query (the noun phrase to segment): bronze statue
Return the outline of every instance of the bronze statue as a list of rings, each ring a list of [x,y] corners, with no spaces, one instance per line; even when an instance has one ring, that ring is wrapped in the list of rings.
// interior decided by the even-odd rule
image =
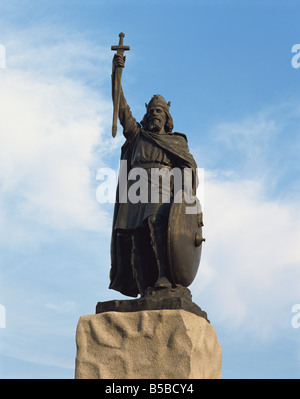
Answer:
[[[114,213],[111,246],[110,288],[118,291],[125,295],[136,297],[139,293],[144,298],[149,287],[155,290],[171,289],[180,285],[186,287],[191,284],[197,272],[200,259],[202,239],[202,214],[198,207],[197,212],[187,213],[185,201],[175,201],[174,198],[183,198],[183,190],[175,190],[173,170],[180,171],[181,177],[185,169],[191,171],[191,180],[190,195],[195,198],[197,183],[197,165],[189,150],[186,136],[181,133],[173,132],[173,120],[169,110],[171,105],[160,95],[154,95],[146,106],[146,113],[139,124],[133,116],[125,98],[121,84],[121,76],[125,63],[124,51],[130,48],[123,45],[124,34],[120,34],[119,46],[112,46],[112,50],[118,50],[113,59],[112,84],[112,94],[114,105],[113,138],[116,134],[116,115],[118,116],[126,140],[121,149],[121,160],[126,172],[120,174]],[[130,178],[139,170],[140,182],[147,190],[147,196],[137,201],[131,201],[128,194],[136,182]],[[169,198],[164,197],[165,189],[160,178],[164,173],[171,177],[169,181]],[[151,190],[155,186],[157,195],[155,202],[151,196]],[[160,175],[154,184],[153,180],[155,175]],[[120,198],[127,198],[123,202]]]

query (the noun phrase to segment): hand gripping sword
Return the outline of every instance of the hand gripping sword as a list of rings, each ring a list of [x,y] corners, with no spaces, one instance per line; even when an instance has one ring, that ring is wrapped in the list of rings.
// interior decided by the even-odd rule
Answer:
[[[112,136],[115,137],[117,132],[117,128],[119,109],[121,87],[122,67],[117,67],[115,71],[114,87],[112,88],[113,92],[113,115],[112,132]],[[120,44],[111,46],[111,50],[117,50],[117,54],[124,56],[124,51],[129,50],[130,50],[130,46],[124,46],[123,43],[123,39],[125,35],[122,31],[119,35],[119,43]]]

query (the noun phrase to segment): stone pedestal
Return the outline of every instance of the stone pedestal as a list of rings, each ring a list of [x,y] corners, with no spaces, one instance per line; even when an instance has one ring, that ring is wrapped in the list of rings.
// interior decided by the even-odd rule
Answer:
[[[189,311],[178,309],[158,309],[160,310],[122,311],[107,311],[93,315],[88,315],[80,317],[77,328],[76,337],[77,349],[75,378],[80,379],[216,379],[221,378],[222,361],[222,350],[217,338],[215,328],[203,317]]]

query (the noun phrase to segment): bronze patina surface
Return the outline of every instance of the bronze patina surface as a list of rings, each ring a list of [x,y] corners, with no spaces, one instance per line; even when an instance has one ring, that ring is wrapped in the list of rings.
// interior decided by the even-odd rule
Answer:
[[[188,190],[189,195],[196,199],[197,178],[197,165],[189,149],[186,134],[173,132],[173,119],[170,113],[170,104],[161,95],[155,94],[146,105],[146,112],[141,122],[135,120],[125,98],[121,83],[122,70],[125,65],[124,51],[130,48],[123,45],[124,34],[120,34],[120,45],[111,47],[118,52],[113,56],[112,81],[112,93],[114,108],[113,137],[116,133],[116,111],[123,130],[125,141],[121,149],[121,161],[126,167],[118,184],[114,212],[111,242],[111,255],[110,288],[118,291],[125,295],[146,297],[153,296],[153,290],[161,291],[160,295],[164,293],[169,296],[171,290],[181,286],[188,287],[193,281],[197,273],[201,255],[202,239],[202,214],[199,201],[195,199],[198,205],[197,210],[191,214],[187,213],[185,199],[180,204],[174,200],[178,194],[174,171],[179,171],[183,182],[184,171],[189,169],[191,178]],[[138,180],[140,193],[145,189],[146,194],[134,202],[130,196],[135,189]],[[163,182],[163,177],[169,178],[168,187]],[[157,196],[153,201],[153,188]],[[125,189],[120,187],[126,180]],[[185,192],[186,186],[180,189]]]

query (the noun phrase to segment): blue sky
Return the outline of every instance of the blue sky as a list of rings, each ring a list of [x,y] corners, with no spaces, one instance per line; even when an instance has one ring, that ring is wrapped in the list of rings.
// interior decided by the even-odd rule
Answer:
[[[153,94],[160,93],[169,101],[176,131],[187,134],[190,148],[200,168],[204,168],[204,233],[206,240],[198,275],[190,288],[195,302],[207,312],[223,349],[223,378],[300,378],[300,328],[294,328],[292,307],[299,302],[300,263],[299,184],[300,69],[292,68],[292,45],[300,43],[299,22],[300,6],[294,1],[100,1],[2,1],[0,5],[0,44],[6,48],[6,68],[0,69],[0,247],[0,309],[5,309],[5,328],[0,328],[0,378],[73,378],[76,351],[75,332],[80,315],[94,313],[96,302],[125,297],[108,289],[110,231],[113,206],[96,202],[97,170],[104,167],[116,169],[123,140],[120,127],[116,139],[111,138],[112,110],[110,80],[112,53],[109,46],[117,44],[119,31],[125,32],[125,43],[131,46],[123,73],[123,88],[134,115],[139,121],[143,117],[145,106]]]

